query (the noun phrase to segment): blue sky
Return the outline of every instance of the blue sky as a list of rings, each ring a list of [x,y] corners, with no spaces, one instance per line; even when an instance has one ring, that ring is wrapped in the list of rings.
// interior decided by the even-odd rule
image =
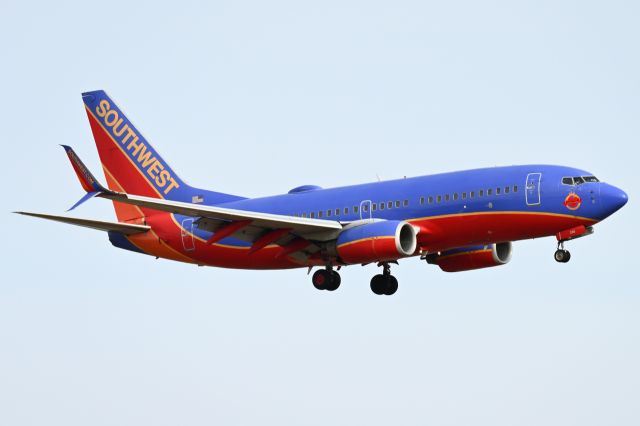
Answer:
[[[637,168],[640,106],[639,6],[635,1],[447,2],[135,2],[1,2],[0,37],[2,44],[0,123],[3,129],[2,266],[0,289],[0,425],[336,424],[477,425],[637,425],[640,394],[640,295],[636,275]],[[333,186],[484,166],[535,163],[564,164],[586,169],[629,192],[630,204],[597,227],[595,235],[570,243],[572,262],[563,266],[553,262],[554,239],[515,242],[513,261],[505,267],[450,275],[415,258],[393,269],[401,284],[395,297],[375,297],[367,287],[376,267],[346,267],[339,292],[315,292],[304,270],[267,272],[199,268],[124,252],[111,247],[103,233],[11,215],[13,209],[62,213],[83,194],[59,144],[71,144],[91,169],[99,171],[99,162],[79,93],[105,88],[181,176],[192,184],[246,196],[277,194],[302,184]],[[114,219],[110,203],[96,199],[74,211],[76,216]]]

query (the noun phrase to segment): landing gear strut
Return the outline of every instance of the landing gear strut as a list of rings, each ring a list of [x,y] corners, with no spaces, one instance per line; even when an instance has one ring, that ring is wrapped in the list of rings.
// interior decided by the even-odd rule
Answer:
[[[315,288],[319,290],[323,290],[334,291],[339,288],[341,282],[341,278],[338,272],[334,271],[329,265],[326,269],[317,270],[312,277],[312,282]]]
[[[388,263],[385,262],[378,265],[383,267],[383,274],[379,274],[374,276],[371,280],[370,286],[372,291],[377,295],[393,295],[397,291],[398,287],[398,282],[396,278],[392,274],[391,276],[390,267]]]
[[[564,242],[559,240],[557,249],[554,254],[554,258],[557,262],[562,263],[567,263],[571,259],[571,255],[569,251],[565,249],[564,248]]]

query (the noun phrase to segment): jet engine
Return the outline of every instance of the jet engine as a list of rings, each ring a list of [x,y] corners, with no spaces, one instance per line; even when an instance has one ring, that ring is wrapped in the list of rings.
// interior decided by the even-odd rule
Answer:
[[[427,256],[427,262],[438,265],[444,272],[458,272],[497,266],[506,264],[511,260],[512,252],[512,242],[504,242],[490,245],[465,247],[451,250]]]
[[[396,260],[400,258],[413,255],[417,247],[417,231],[412,225],[404,221],[393,221],[389,220],[368,223],[347,228],[339,234],[336,244],[336,253],[343,262],[350,264]]]

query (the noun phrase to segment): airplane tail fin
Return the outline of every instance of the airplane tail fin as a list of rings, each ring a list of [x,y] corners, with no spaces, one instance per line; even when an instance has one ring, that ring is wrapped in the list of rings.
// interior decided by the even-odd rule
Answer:
[[[194,188],[185,183],[142,135],[104,90],[82,93],[83,100],[109,189],[125,193],[185,202],[200,202],[208,204],[216,204],[243,199],[242,197]],[[139,213],[126,206],[114,202],[117,215],[120,220],[131,219],[131,215],[138,217]]]

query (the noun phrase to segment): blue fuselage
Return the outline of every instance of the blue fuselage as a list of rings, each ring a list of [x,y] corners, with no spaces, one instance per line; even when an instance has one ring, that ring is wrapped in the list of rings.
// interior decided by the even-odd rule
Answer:
[[[549,216],[559,216],[576,219],[575,223],[597,223],[622,207],[628,199],[625,192],[611,185],[597,181],[590,172],[569,167],[546,165],[523,165],[470,170],[326,189],[310,186],[305,186],[282,195],[240,200],[219,204],[229,208],[311,218],[336,220],[344,223],[373,218],[390,220],[427,221],[445,217],[455,217],[460,220],[480,214],[497,213],[537,213]],[[529,233],[523,228],[518,234],[519,239],[539,237],[539,232]],[[227,239],[226,244],[246,245],[247,243],[233,239]],[[550,236],[561,230],[551,226],[544,232]],[[494,233],[498,233],[500,224],[493,223]],[[509,221],[505,221],[504,226],[510,226]],[[202,232],[202,237],[207,238],[206,232]]]

